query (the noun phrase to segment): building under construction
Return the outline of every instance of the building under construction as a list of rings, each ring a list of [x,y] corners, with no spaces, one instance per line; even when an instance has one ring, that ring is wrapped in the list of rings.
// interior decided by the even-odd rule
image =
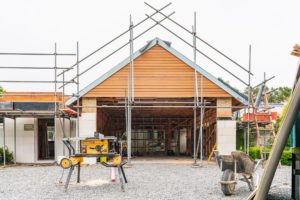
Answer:
[[[51,93],[3,93],[0,99],[0,115],[3,119],[3,131],[0,142],[10,150],[14,152],[15,162],[37,162],[47,160],[52,160],[65,153],[61,139],[65,137],[76,136],[92,136],[96,131],[108,135],[113,135],[127,140],[127,154],[130,161],[132,155],[136,156],[157,155],[193,155],[195,160],[199,154],[201,159],[209,156],[214,149],[218,149],[222,154],[229,154],[236,146],[236,122],[233,118],[233,112],[243,108],[249,108],[249,98],[198,65],[196,61],[197,54],[201,55],[250,88],[250,61],[249,68],[245,68],[196,35],[196,19],[192,32],[171,18],[172,13],[167,15],[162,12],[169,4],[159,9],[147,4],[155,11],[137,24],[130,21],[128,30],[88,55],[80,59],[78,55],[79,48],[77,42],[77,54],[57,53],[55,48],[54,52],[46,55],[54,57],[55,65],[44,70],[55,70],[54,80],[46,84],[55,84],[55,91]],[[177,50],[172,47],[172,42],[157,38],[152,39],[136,51],[132,51],[135,40],[156,26],[160,26],[175,36],[193,49],[194,60],[189,59]],[[113,54],[129,45],[129,56],[84,88],[80,88],[79,77],[91,69],[99,65]],[[245,71],[249,78],[248,82],[242,80],[206,54],[198,49],[196,44],[198,40]],[[108,46],[114,41],[127,34],[131,40],[86,69],[81,71],[80,66],[97,52]],[[169,20],[193,36],[195,42],[191,44],[161,23],[165,20]],[[69,68],[58,67],[57,56],[76,56],[76,62]],[[144,31],[133,38],[133,29],[147,20],[151,20],[155,23]],[[69,84],[76,84],[77,91],[71,96],[65,95],[64,87]],[[75,70],[77,75],[70,80],[65,80],[65,74]],[[26,54],[10,53],[2,53],[1,56],[14,55],[26,56]],[[25,82],[13,80],[5,80],[2,76],[0,82]],[[161,15],[162,19],[158,21],[153,18],[154,15]],[[34,80],[27,83],[35,83],[44,82]],[[25,69],[25,67],[14,67],[18,69]],[[35,70],[36,66],[28,69]],[[41,55],[37,53],[31,55]]]

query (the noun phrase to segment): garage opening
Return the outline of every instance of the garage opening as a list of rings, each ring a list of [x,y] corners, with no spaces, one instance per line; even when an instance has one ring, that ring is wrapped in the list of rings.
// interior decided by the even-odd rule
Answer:
[[[134,100],[137,102],[133,105],[131,122],[132,126],[132,152],[133,156],[140,156],[187,155],[193,155],[194,114],[191,102],[193,102],[193,98],[169,99],[144,99]],[[97,101],[97,106],[106,105],[106,107],[97,108],[97,131],[107,135],[113,135],[125,139],[126,137],[126,110],[121,105],[124,100],[120,99],[99,98]],[[216,121],[215,113],[207,110],[205,117],[205,123],[203,135],[203,150],[204,156],[207,156],[215,143],[216,134],[210,132],[214,123],[210,123],[206,120]],[[198,108],[196,114],[197,118],[196,135],[197,141],[199,136],[200,116],[200,111]]]

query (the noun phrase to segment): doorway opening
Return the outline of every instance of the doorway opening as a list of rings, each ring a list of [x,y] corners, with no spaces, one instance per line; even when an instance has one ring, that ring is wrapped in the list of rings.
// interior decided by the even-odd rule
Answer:
[[[38,119],[38,160],[54,160],[55,156],[55,143],[54,124],[54,119]]]

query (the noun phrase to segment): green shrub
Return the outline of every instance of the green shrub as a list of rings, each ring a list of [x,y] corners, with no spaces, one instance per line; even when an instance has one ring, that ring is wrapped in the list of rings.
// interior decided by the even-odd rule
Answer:
[[[250,147],[249,150],[249,154],[251,158],[255,160],[256,159],[260,159],[261,157],[260,151],[260,147]]]
[[[13,159],[13,153],[11,152],[6,148],[5,150],[6,160],[5,158],[6,162],[7,163],[8,163],[12,161]],[[1,159],[0,157],[0,161],[2,164],[4,159],[3,154],[3,148],[0,148],[0,155]]]
[[[291,165],[292,153],[289,148],[285,148],[285,149],[282,154],[280,160],[282,165],[286,165],[289,166]],[[249,154],[251,158],[255,160],[256,159],[262,159],[261,156],[261,154],[260,147],[259,147],[253,146],[255,147],[250,147],[249,150]],[[271,149],[269,148],[266,149],[267,155],[267,160],[270,154]]]
[[[291,165],[292,153],[290,150],[284,150],[281,156],[281,159],[280,160],[282,165],[286,165],[290,166]]]
[[[237,129],[236,134],[236,146],[237,150],[242,151],[244,151],[244,135],[243,135],[244,133],[244,129]]]

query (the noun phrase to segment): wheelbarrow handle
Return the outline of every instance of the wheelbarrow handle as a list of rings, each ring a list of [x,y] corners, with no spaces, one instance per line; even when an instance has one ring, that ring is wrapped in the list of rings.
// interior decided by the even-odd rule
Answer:
[[[256,164],[254,168],[254,172],[255,172],[260,164],[261,164],[262,160],[263,159],[259,159]]]

